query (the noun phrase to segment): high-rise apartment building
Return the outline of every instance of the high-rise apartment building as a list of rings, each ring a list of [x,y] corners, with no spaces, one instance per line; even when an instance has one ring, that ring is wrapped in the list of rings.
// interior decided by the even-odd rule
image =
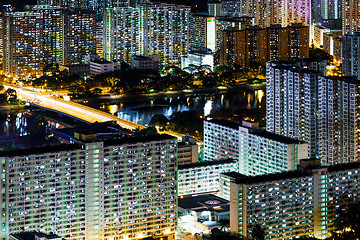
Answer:
[[[84,10],[67,10],[57,6],[40,5],[29,7],[28,12],[10,12],[5,14],[3,18],[4,22],[3,34],[0,36],[4,44],[3,51],[4,60],[3,67],[5,74],[17,77],[41,74],[45,66],[51,66],[56,63],[63,64],[74,64],[83,62],[85,56],[96,52],[95,35],[95,12]]]
[[[220,54],[220,60],[221,64],[230,65],[239,65],[247,68],[256,63],[260,63],[261,65],[265,65],[267,61],[300,59],[309,57],[309,27],[299,24],[295,24],[284,28],[279,25],[273,26],[267,28],[251,27],[242,30],[234,29],[228,29],[223,32],[223,42]]]
[[[87,0],[37,0],[37,4],[40,5],[45,5],[58,6],[68,8],[84,8],[86,5],[86,1],[89,1]]]
[[[20,150],[0,153],[1,169],[1,209],[1,237],[8,240],[10,233],[16,233],[24,231],[41,231],[45,233],[54,233],[63,238],[71,240],[98,239],[110,240],[131,239],[139,239],[149,237],[168,239],[174,239],[177,218],[177,195],[176,191],[177,177],[177,147],[176,138],[166,135],[159,135],[139,138],[130,138],[114,140],[84,142],[81,146],[70,145]]]
[[[277,62],[268,62],[266,69],[266,118],[267,116],[266,127],[267,131],[277,134],[305,141],[308,145],[308,151],[309,157],[314,157],[318,156],[318,131],[317,133],[318,88],[317,84],[319,75],[326,75],[326,61],[313,62],[309,61]]]
[[[64,20],[63,15],[64,17],[64,12],[63,8],[55,6],[45,5],[34,5],[36,6],[31,6],[28,10],[33,12],[40,13],[43,21],[41,26],[42,28],[42,32],[43,40],[42,45],[43,55],[44,59],[43,66],[49,65],[53,65],[55,63],[63,64],[63,32]]]
[[[350,33],[342,36],[342,75],[345,76],[355,76],[359,81],[360,79],[360,33]]]
[[[36,75],[42,72],[44,59],[43,52],[43,33],[42,29],[43,23],[43,19],[41,13],[29,12],[9,12],[4,14],[3,20],[4,32],[2,37],[3,41],[3,69],[6,74],[18,77],[26,75]]]
[[[87,10],[81,9],[77,9],[75,10],[69,10],[64,12],[64,46],[63,50],[64,60],[64,64],[68,65],[71,64],[79,64],[83,62],[86,56],[92,53],[96,53],[96,42],[95,38],[96,20],[96,16],[95,12]]]
[[[211,161],[229,158],[229,157],[238,161],[239,172],[243,174],[252,176],[261,174],[265,174],[296,169],[298,161],[308,156],[308,148],[307,144],[297,140],[267,132],[258,128],[258,124],[245,122],[239,124],[224,120],[213,119],[204,122],[204,155],[205,161]]]
[[[323,164],[331,164],[348,163],[358,161],[360,152],[359,131],[360,122],[357,117],[360,113],[358,107],[360,103],[360,84],[356,78],[344,77],[319,77],[318,84],[319,92],[318,97],[319,105],[318,109],[319,115],[319,125],[318,129],[319,135],[319,157]]]
[[[192,14],[190,18],[190,43],[193,48],[203,47],[211,49],[213,51],[215,51],[216,45],[216,18],[212,16],[200,14]]]
[[[257,0],[248,0],[234,1],[223,1],[221,4],[222,13],[227,15],[234,16],[250,16],[254,18],[254,24],[263,27],[268,27],[275,24],[279,24],[284,27],[296,23],[301,23],[310,26],[311,22],[311,0],[280,1],[280,0],[273,1]]]
[[[101,20],[97,20],[96,23],[95,30],[95,34],[96,50],[96,54],[102,57],[103,57],[103,26],[104,22]]]
[[[360,32],[360,16],[359,18],[360,10],[360,1],[358,0],[342,0],[343,11],[342,14],[342,26],[343,34],[346,34],[354,32]]]
[[[301,167],[296,171],[252,177],[245,176],[240,174],[231,173],[230,192],[230,231],[250,238],[252,229],[257,223],[261,226],[265,233],[266,239],[292,239],[304,236],[312,236],[323,239],[327,237],[334,228],[333,226],[336,214],[336,209],[342,209],[356,200],[360,193],[360,185],[358,179],[360,174],[359,167],[359,163],[348,164],[325,167],[315,166]]]
[[[190,7],[181,5],[158,3],[147,3],[139,6],[141,10],[141,13],[144,19],[143,25],[144,43],[144,55],[149,55],[156,54],[160,56],[160,60],[162,64],[171,65],[180,65],[181,57],[189,51],[190,39]]]
[[[155,54],[159,55],[161,64],[173,65],[171,64],[179,65],[181,57],[189,50],[190,38],[190,30],[189,26],[190,20],[190,7],[171,4],[159,3],[148,3],[146,4],[140,4],[133,8],[131,7],[107,9],[105,14],[104,33],[104,48],[105,55],[108,60],[120,60],[130,62],[131,55],[151,55]]]
[[[143,48],[142,44],[144,36],[143,35],[143,30],[141,29],[140,14],[140,9],[131,7],[120,7],[118,8],[109,8],[105,10],[104,14],[104,18],[103,47],[104,57],[109,60],[123,61],[130,63],[131,56],[135,55],[139,55],[143,54]]]
[[[253,17],[215,17],[210,15],[204,14],[192,14],[190,19],[190,37],[191,35],[190,41],[191,47],[195,48],[200,47],[205,47],[211,49],[214,53],[221,48],[223,37],[223,31],[229,28],[241,30],[253,24]]]

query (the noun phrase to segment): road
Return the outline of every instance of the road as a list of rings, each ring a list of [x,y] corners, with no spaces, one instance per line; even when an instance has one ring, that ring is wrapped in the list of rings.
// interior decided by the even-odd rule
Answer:
[[[145,126],[141,125],[125,120],[119,118],[115,116],[105,112],[86,106],[69,101],[64,100],[53,96],[48,95],[44,95],[36,91],[31,90],[7,85],[4,85],[5,88],[12,88],[16,90],[18,95],[22,97],[23,100],[30,102],[35,105],[67,114],[74,117],[91,123],[95,122],[116,121],[121,127],[133,130],[138,128],[141,129],[147,128]]]

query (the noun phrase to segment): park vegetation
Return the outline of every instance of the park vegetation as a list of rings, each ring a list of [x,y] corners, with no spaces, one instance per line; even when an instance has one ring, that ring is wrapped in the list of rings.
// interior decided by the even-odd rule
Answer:
[[[162,68],[161,71],[133,69],[126,63],[122,63],[120,70],[93,76],[89,78],[85,79],[77,75],[69,75],[67,71],[59,71],[59,67],[55,67],[48,71],[44,75],[37,78],[21,79],[17,80],[24,86],[32,86],[38,88],[48,89],[55,92],[60,91],[68,91],[75,97],[84,97],[97,95],[101,94],[105,91],[115,94],[140,94],[164,91],[193,89],[204,88],[211,88],[219,86],[232,86],[237,84],[246,82],[255,83],[264,81],[265,77],[265,68],[258,66],[256,68],[246,69],[239,67],[230,67],[223,65],[216,66],[213,71],[206,65],[198,67],[196,66],[190,66],[183,70],[176,66],[167,66]]]

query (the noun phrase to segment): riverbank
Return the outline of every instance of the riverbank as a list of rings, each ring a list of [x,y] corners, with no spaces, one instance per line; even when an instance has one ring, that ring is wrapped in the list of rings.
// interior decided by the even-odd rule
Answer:
[[[130,97],[143,96],[166,95],[192,94],[203,94],[223,91],[236,90],[236,89],[243,90],[265,90],[266,84],[267,83],[256,83],[254,84],[247,84],[235,85],[226,87],[220,86],[221,87],[208,88],[204,88],[188,90],[189,89],[183,90],[178,90],[162,91],[149,93],[137,94],[128,93],[126,94],[120,94],[120,95],[108,93],[91,97],[81,97],[72,99],[73,102],[94,99],[116,99],[124,97]]]
[[[21,104],[22,105],[0,105],[0,111],[3,110],[21,110],[25,109],[25,105]]]

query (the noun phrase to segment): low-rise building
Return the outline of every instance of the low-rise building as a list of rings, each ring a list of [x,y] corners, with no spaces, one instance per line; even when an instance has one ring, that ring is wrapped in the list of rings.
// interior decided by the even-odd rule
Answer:
[[[178,165],[192,163],[198,162],[198,146],[196,142],[196,139],[189,136],[183,136],[181,142],[178,142]]]
[[[187,53],[187,55],[182,57],[181,62],[181,68],[187,70],[185,69],[192,66],[195,67],[208,66],[212,70],[213,70],[214,64],[214,57],[213,53],[210,49],[204,48],[197,48]]]
[[[10,234],[10,240],[64,240],[64,239],[57,235],[52,233],[48,234],[47,234],[40,232],[20,232],[22,233],[18,233]]]
[[[112,61],[102,60],[92,60],[88,63],[90,64],[90,75],[96,75],[105,73],[114,71],[114,64]]]
[[[232,159],[225,159],[223,160],[214,161],[208,162],[202,162],[186,164],[178,166],[178,196],[190,195],[194,194],[215,193],[219,191],[219,179],[220,173],[233,171],[237,171],[237,162]]]
[[[70,65],[60,65],[59,68],[60,71],[67,71],[69,75],[78,75],[82,78],[85,79],[89,78],[90,66],[89,64],[74,64]]]
[[[158,71],[159,71],[160,67],[160,64],[159,55],[143,56],[138,55],[136,56],[132,56],[131,58],[130,65],[132,68],[143,69],[152,69]]]
[[[203,194],[205,195],[186,196],[178,199],[179,211],[179,225],[178,227],[180,231],[184,231],[192,233],[205,234],[210,234],[212,229],[221,227],[220,220],[229,220],[230,212],[229,201],[221,198],[212,194]]]

